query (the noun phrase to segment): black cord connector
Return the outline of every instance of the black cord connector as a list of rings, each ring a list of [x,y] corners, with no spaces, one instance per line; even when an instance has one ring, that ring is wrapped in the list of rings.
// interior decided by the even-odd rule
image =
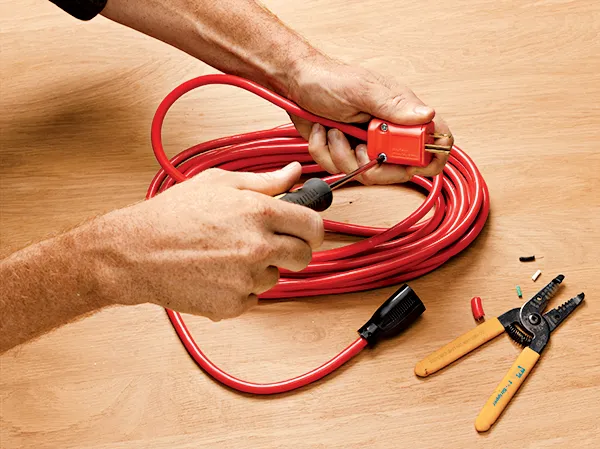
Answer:
[[[375,344],[380,338],[390,338],[396,336],[413,323],[426,309],[423,303],[410,286],[404,284],[380,306],[370,319],[358,331],[361,337],[367,340],[370,345]]]

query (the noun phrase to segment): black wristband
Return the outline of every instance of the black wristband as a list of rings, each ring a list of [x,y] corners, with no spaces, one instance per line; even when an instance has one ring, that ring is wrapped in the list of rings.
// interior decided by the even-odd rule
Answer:
[[[106,5],[107,0],[49,0],[53,3],[74,17],[85,21],[90,20],[100,13]]]

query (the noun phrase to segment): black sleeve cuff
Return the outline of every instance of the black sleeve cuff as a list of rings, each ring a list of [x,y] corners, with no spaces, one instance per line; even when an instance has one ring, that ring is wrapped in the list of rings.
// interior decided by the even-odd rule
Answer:
[[[53,3],[74,17],[85,21],[90,20],[100,13],[104,8],[108,0],[49,0]]]

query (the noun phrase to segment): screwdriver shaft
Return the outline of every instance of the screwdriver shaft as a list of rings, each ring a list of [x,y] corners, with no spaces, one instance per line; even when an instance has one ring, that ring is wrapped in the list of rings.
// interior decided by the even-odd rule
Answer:
[[[381,155],[375,159],[374,159],[338,180],[333,182],[329,186],[331,190],[338,188],[373,167],[379,165],[385,161],[385,155]]]

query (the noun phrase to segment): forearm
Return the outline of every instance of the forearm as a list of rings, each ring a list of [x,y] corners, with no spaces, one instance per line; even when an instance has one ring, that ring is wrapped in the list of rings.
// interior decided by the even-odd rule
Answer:
[[[182,312],[200,315],[216,320],[239,315],[257,301],[257,296],[275,286],[279,278],[278,267],[293,271],[303,270],[311,260],[312,250],[321,244],[324,236],[322,219],[316,211],[271,198],[276,194],[288,191],[301,177],[301,165],[294,163],[279,171],[257,174],[208,170],[185,182],[176,185],[154,198],[111,212],[67,233],[24,249],[0,262],[0,278],[2,295],[0,299],[0,353],[52,329],[105,306],[115,304],[132,305],[148,302]]]
[[[0,301],[0,352],[4,352],[12,347],[36,337],[52,329],[112,303],[107,294],[106,285],[100,285],[100,279],[107,281],[106,272],[101,258],[97,257],[97,244],[98,240],[93,231],[93,225],[88,224],[69,232],[26,248],[12,255],[0,262],[0,282],[2,294]]]
[[[247,0],[173,0],[169,1],[155,0],[109,0],[102,14],[113,20],[161,40],[184,51],[221,71],[250,79],[287,96],[290,81],[305,59],[320,54],[298,34],[284,25],[281,21],[258,2]]]

